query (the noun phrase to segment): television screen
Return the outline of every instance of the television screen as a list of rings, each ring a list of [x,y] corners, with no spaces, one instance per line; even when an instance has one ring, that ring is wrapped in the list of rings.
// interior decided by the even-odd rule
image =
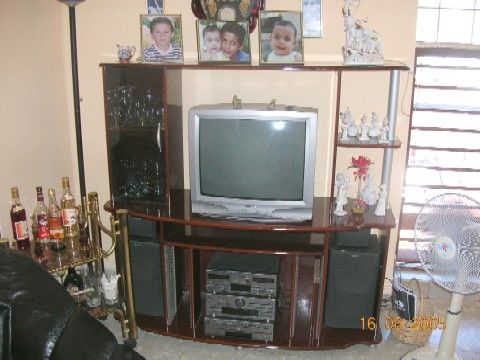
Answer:
[[[314,181],[317,109],[279,106],[270,111],[265,104],[242,104],[242,109],[232,109],[232,104],[217,104],[215,105],[201,105],[191,108],[189,112],[189,162],[192,212],[203,215],[236,219],[251,219],[255,221],[303,221],[311,219],[312,215]]]
[[[263,121],[245,118],[239,119],[202,118],[199,127],[199,154],[200,190],[202,195],[224,197],[269,200],[294,200],[301,201],[303,197],[306,129],[306,122],[290,122],[279,119],[272,121]]]

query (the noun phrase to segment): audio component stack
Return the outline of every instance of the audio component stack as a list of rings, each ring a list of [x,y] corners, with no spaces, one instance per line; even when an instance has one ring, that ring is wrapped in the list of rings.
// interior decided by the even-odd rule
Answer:
[[[276,310],[277,288],[277,280],[279,264],[279,258],[274,255],[262,255],[219,252],[215,252],[212,256],[206,270],[206,311],[204,325],[205,334],[214,337],[230,337],[262,341],[273,341],[273,333]]]

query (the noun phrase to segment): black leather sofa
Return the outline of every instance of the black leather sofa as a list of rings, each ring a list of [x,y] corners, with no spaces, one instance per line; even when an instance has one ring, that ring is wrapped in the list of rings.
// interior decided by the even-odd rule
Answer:
[[[27,360],[31,359],[74,360],[100,360],[104,359],[113,360],[128,359],[135,360],[146,359],[130,348],[118,343],[114,335],[96,319],[91,316],[77,305],[63,287],[47,272],[32,259],[17,251],[8,249],[0,249],[0,352],[0,360]]]

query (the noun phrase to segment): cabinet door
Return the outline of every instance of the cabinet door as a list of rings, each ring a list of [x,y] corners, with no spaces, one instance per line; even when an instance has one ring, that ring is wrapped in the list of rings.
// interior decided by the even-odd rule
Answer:
[[[157,203],[164,203],[166,196],[166,179],[164,137],[164,121],[165,97],[163,92],[165,71],[163,67],[141,67],[112,65],[104,67],[104,80],[106,125],[111,197],[115,204],[122,203],[148,202]]]

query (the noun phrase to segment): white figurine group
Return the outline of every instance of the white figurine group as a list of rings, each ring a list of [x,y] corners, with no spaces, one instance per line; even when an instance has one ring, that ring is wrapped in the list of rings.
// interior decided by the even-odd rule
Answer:
[[[373,181],[373,177],[368,173],[366,176],[366,183],[360,194],[361,199],[369,206],[376,206],[375,211],[375,216],[385,216],[387,204],[387,193],[386,184],[380,185],[378,192]],[[342,173],[338,173],[335,179],[336,195],[335,208],[333,213],[338,216],[343,216],[348,213],[344,209],[344,205],[348,204],[347,196],[350,184],[350,178]]]
[[[359,19],[355,19],[353,15],[361,0],[344,0],[342,10],[344,20],[345,44],[342,48],[343,55],[345,64],[349,65],[374,64],[383,64],[384,56],[383,42],[378,34],[375,30],[371,29],[366,26],[367,20]]]
[[[388,137],[389,125],[388,116],[385,117],[382,126],[379,127],[378,115],[374,112],[372,112],[370,124],[368,123],[367,116],[363,115],[360,121],[360,124],[358,128],[353,118],[351,110],[347,107],[346,111],[340,113],[341,125],[342,130],[341,133],[340,142],[346,142],[350,140],[350,138],[358,138],[359,141],[370,141],[370,139],[376,139],[380,143],[388,143],[389,141]]]

